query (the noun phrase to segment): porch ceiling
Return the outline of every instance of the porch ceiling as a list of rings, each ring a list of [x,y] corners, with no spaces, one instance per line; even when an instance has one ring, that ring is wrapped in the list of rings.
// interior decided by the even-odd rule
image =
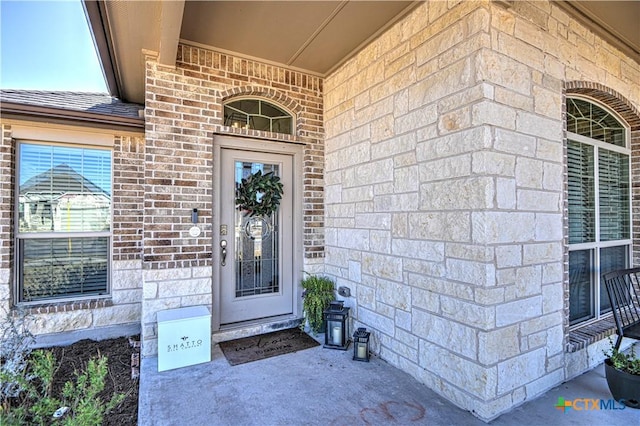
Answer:
[[[286,66],[322,76],[329,74],[373,39],[419,4],[420,1],[202,1],[181,0],[161,1],[119,1],[83,0],[84,5],[111,93],[129,102],[144,103],[144,51],[156,54],[161,64],[174,66],[178,41],[207,47]],[[640,1],[575,2],[557,2],[567,11],[587,24],[636,60],[640,60],[640,31],[636,28],[640,18]]]

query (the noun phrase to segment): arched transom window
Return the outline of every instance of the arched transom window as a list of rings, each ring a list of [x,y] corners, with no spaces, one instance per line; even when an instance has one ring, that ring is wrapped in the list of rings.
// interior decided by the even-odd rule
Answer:
[[[231,127],[257,130],[278,133],[293,134],[293,115],[278,106],[260,99],[248,98],[243,98],[230,101],[224,105],[224,124]]]
[[[586,98],[567,98],[568,219],[570,308],[570,323],[574,324],[596,319],[611,309],[605,287],[601,283],[601,274],[614,270],[626,268],[630,264],[631,248],[630,152],[628,130],[614,114]]]

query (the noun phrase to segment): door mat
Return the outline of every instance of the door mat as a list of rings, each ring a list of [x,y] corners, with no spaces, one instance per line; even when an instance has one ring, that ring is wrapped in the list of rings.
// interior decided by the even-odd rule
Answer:
[[[317,346],[320,344],[307,334],[295,328],[265,334],[238,339],[219,343],[220,346],[227,360],[232,366],[289,353],[295,352]]]

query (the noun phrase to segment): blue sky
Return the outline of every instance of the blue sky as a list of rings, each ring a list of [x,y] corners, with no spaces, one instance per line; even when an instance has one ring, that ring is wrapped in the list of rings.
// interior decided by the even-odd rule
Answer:
[[[80,0],[22,1],[14,1],[0,0],[0,88],[7,89],[61,90],[91,92],[107,92],[106,86]]]

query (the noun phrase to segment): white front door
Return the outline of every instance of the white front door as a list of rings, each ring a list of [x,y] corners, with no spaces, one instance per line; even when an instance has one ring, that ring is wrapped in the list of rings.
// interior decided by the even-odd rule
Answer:
[[[225,325],[294,313],[293,252],[293,199],[294,178],[293,155],[222,147],[220,151],[219,215],[220,233],[217,246],[219,253],[220,305],[220,324]],[[259,171],[263,174],[272,172],[279,177],[283,187],[283,195],[278,209],[270,216],[252,216],[236,208],[236,191],[242,179]]]

